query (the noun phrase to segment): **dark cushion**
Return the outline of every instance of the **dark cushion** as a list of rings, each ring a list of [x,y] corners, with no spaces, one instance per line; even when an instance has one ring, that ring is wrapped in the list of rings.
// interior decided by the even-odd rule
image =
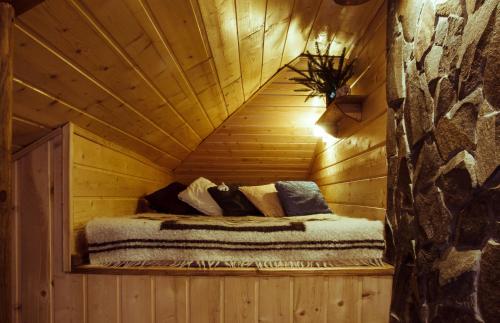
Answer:
[[[262,214],[246,197],[239,189],[238,186],[232,185],[228,185],[229,191],[221,191],[217,186],[208,188],[208,192],[217,203],[223,210],[223,216],[238,216],[253,215],[257,215],[261,216]]]
[[[188,215],[193,215],[201,213],[186,203],[178,199],[178,194],[187,188],[187,186],[178,182],[173,182],[167,186],[155,192],[144,197],[149,202],[149,206],[154,210],[158,212],[171,214]]]
[[[293,216],[326,213],[332,213],[324,199],[320,190],[316,183],[309,181],[279,181],[275,183],[280,201],[287,216]]]

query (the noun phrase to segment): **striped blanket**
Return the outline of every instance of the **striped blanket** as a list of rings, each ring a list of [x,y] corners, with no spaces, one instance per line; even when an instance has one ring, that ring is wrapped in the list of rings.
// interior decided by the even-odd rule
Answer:
[[[383,224],[379,221],[343,217],[329,214],[277,218],[259,217],[197,217],[151,214],[140,214],[132,217],[118,218],[95,218],[86,225],[86,233],[90,263],[109,266],[167,266],[190,267],[326,267],[358,265],[380,265],[384,251]]]

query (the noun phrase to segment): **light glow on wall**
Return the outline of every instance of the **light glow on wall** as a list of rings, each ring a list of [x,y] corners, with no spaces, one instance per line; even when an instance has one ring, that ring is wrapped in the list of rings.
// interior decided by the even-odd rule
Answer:
[[[322,139],[323,142],[329,144],[337,141],[339,140],[326,132],[324,128],[320,126],[315,124],[313,127],[313,132],[314,136],[315,136]]]

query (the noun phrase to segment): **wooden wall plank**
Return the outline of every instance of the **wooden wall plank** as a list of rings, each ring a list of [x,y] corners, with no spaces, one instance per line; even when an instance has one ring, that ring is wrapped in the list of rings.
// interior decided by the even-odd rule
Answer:
[[[334,213],[342,216],[359,217],[366,218],[372,220],[378,220],[383,221],[385,220],[386,210],[385,208],[372,207],[356,205],[341,204],[333,203],[328,203],[329,207]]]
[[[252,323],[256,321],[257,306],[258,302],[257,287],[257,279],[250,277],[246,278],[232,277],[226,277],[224,280],[224,322]]]
[[[321,188],[325,195],[328,202],[354,205],[369,206],[383,208],[386,206],[387,183],[387,179],[385,176],[376,178],[329,185],[322,186]]]
[[[290,287],[290,277],[274,277],[270,278],[259,278],[259,298],[258,296],[259,305],[258,303],[259,312],[258,322],[267,323],[289,323],[293,319],[291,314],[293,303],[293,291]]]
[[[105,170],[121,174],[130,174],[145,179],[156,182],[164,183],[170,179],[170,175],[166,171],[145,163],[121,152],[107,147],[83,137],[76,135],[73,142],[74,147],[73,162],[80,165]],[[116,157],[120,154],[120,158]]]
[[[263,49],[264,31],[266,4],[266,0],[236,0],[236,4],[238,28],[238,32],[240,51],[240,59],[242,82],[246,101],[251,95],[257,91],[261,84],[261,72]]]
[[[190,280],[190,295],[189,314],[191,322],[204,323],[213,323],[220,322],[222,307],[221,298],[223,299],[221,287],[221,282],[220,278],[204,277],[192,277]]]
[[[20,231],[21,246],[20,250],[21,264],[20,268],[21,274],[21,288],[22,322],[49,323],[53,314],[51,310],[52,293],[51,278],[51,244],[51,196],[50,192],[51,172],[49,165],[50,159],[50,143],[45,143],[34,150],[27,156],[20,161],[20,170],[19,174],[21,195],[19,195]],[[39,243],[43,240],[47,243]]]
[[[370,321],[376,323],[385,323],[389,321],[389,313],[392,284],[392,277],[384,277],[376,278],[367,276],[362,278],[362,322]]]
[[[149,323],[153,323],[153,313],[152,278],[148,276],[120,276],[121,284],[121,323],[135,323],[140,322]]]
[[[86,282],[87,312],[86,316],[89,323],[119,323],[119,312],[120,298],[119,277],[112,275],[87,275]]]
[[[189,278],[185,277],[170,277],[155,277],[155,304],[156,311],[155,315],[157,323],[187,323],[189,319],[189,314],[188,309],[190,305],[189,302],[190,297],[189,290]]]
[[[73,192],[74,196],[83,197],[139,197],[152,192],[163,186],[165,184],[143,179],[129,175],[123,175],[100,170],[83,166],[75,165],[73,168],[74,177],[73,186]]]
[[[312,27],[321,3],[321,0],[295,0],[291,20],[285,45],[283,50],[283,54],[281,64],[283,65],[290,62],[302,53],[308,39]]]
[[[235,1],[220,1],[206,0],[199,2],[200,7],[211,50],[219,78],[220,83],[223,88],[236,80],[240,77],[240,68],[236,14]]]
[[[293,304],[294,322],[300,323],[301,322],[310,322],[325,323],[327,316],[327,307],[328,289],[327,280],[323,277],[295,277],[293,284]]]
[[[77,2],[69,2],[61,0],[49,0],[24,15],[21,19],[23,30],[48,47],[62,52],[66,61],[79,66],[81,74],[86,74],[106,89],[109,94],[122,103],[122,107],[142,116],[150,122],[150,127],[155,127],[159,130],[175,138],[174,142],[179,146],[186,149],[195,147],[199,141],[199,137],[172,106],[162,98],[138,72],[136,64],[123,54],[123,50],[116,45],[112,39],[104,33],[101,25],[96,24],[95,19],[86,9]],[[61,29],[71,30],[71,33],[60,33]]]
[[[85,312],[85,303],[87,300],[85,297],[85,279],[83,275],[73,274],[74,275],[62,274],[56,274],[53,278],[53,318],[53,322],[84,323],[86,315]],[[67,296],[71,294],[71,298]]]
[[[93,116],[82,109],[77,108],[60,99],[40,91],[17,79],[14,85],[15,93],[14,97],[16,110],[15,115],[21,118],[32,118],[47,127],[54,129],[62,125],[68,120],[83,128],[93,132],[101,137],[120,145],[125,146],[136,153],[146,157],[162,166],[171,168],[178,164],[180,160],[152,145],[138,137],[117,128]]]
[[[138,72],[155,91],[183,117],[202,139],[214,129],[213,128],[204,110],[182,71],[180,64],[175,58],[169,45],[158,30],[159,26],[150,15],[140,1],[126,1],[114,0],[103,3],[97,0],[85,1],[84,7],[89,10],[91,15],[101,24],[108,34],[126,54],[133,63],[137,65]],[[127,29],[126,33],[122,32]]]
[[[341,276],[336,277],[328,277],[328,305],[327,309],[328,313],[328,323],[362,323],[362,281],[360,277],[352,276],[353,277]]]
[[[386,150],[385,145],[365,152],[350,159],[345,160],[339,163],[335,164],[335,167],[330,167],[324,168],[315,173],[311,174],[318,185],[323,185],[336,183],[363,179],[384,176],[387,174]]]
[[[272,76],[282,65],[282,60],[283,50],[287,36],[293,7],[293,0],[268,0],[265,23],[265,35],[264,41],[261,83],[262,84]]]
[[[318,164],[317,162],[312,170],[318,170],[326,167],[335,165],[335,164],[358,155],[371,148],[381,145],[385,143],[386,115],[383,114],[365,127],[360,130],[352,136],[335,144],[332,149],[333,153],[327,150],[319,154],[318,159]]]

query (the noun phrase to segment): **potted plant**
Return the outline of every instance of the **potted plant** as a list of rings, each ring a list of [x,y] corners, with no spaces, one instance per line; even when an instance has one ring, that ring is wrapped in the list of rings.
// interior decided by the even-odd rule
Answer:
[[[289,79],[307,87],[295,90],[301,92],[309,92],[306,98],[306,101],[311,98],[317,96],[324,96],[326,101],[327,107],[338,96],[347,95],[350,89],[347,83],[353,74],[354,60],[347,62],[345,58],[346,48],[343,49],[341,56],[330,56],[329,52],[331,45],[331,41],[326,47],[325,52],[320,51],[318,41],[315,44],[317,54],[315,56],[308,51],[303,54],[307,59],[307,70],[301,70],[289,64],[285,65],[289,68],[300,74],[300,77],[294,77]],[[335,68],[335,59],[338,58],[338,66]]]

